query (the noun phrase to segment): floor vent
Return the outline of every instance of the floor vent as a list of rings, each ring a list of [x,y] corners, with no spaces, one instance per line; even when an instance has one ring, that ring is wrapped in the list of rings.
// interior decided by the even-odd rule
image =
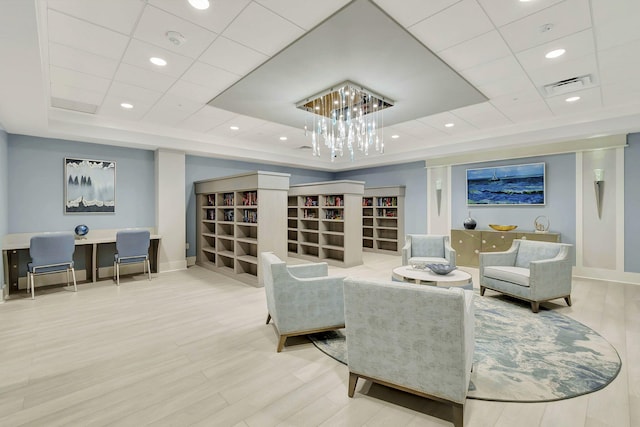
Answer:
[[[60,98],[52,97],[51,102],[52,107],[64,109],[78,112],[94,114],[96,113],[98,106],[96,105],[65,99]]]
[[[570,78],[546,85],[544,87],[545,94],[548,96],[553,96],[567,93],[576,91],[587,87],[592,83],[592,79],[591,75],[585,75],[583,76]]]

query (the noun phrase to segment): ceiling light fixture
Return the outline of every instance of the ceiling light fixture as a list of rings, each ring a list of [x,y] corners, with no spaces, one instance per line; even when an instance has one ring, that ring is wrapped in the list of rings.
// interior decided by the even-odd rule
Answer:
[[[456,125],[453,123],[446,123],[444,126],[448,128],[454,127]]]
[[[163,67],[167,65],[167,61],[162,58],[158,57],[152,57],[149,59],[151,63],[157,66]]]
[[[581,99],[580,96],[571,96],[573,97],[566,98],[565,101],[570,103],[575,102]]]
[[[279,139],[282,141],[286,141],[288,138],[285,136],[281,136]]]
[[[398,139],[400,136],[396,134],[395,134],[390,137],[393,139]]]
[[[239,128],[238,126],[230,126],[230,128],[228,129],[236,131],[240,129]]]
[[[209,8],[210,6],[209,0],[188,0],[189,4],[194,8],[200,10],[205,10]]]
[[[343,156],[346,150],[352,162],[355,158],[356,149],[365,155],[369,154],[369,148],[381,153],[385,151],[382,131],[383,125],[383,110],[394,105],[392,100],[387,99],[351,82],[347,81],[299,102],[295,106],[312,114],[311,134],[313,155],[319,156],[322,141],[329,150],[332,163],[337,156]],[[305,125],[306,134],[309,127]]]
[[[133,105],[129,103],[124,102],[120,104],[121,107],[125,109],[132,109],[133,107]]]
[[[545,58],[549,59],[553,59],[562,56],[566,51],[565,49],[559,48],[561,49],[556,49],[551,51],[546,54],[545,53]]]

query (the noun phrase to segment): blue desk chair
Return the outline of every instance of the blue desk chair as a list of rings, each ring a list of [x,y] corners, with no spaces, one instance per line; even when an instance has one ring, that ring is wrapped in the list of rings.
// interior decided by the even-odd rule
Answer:
[[[74,291],[77,291],[73,257],[75,249],[75,241],[73,233],[60,232],[62,233],[50,233],[33,236],[30,240],[30,247],[29,252],[33,262],[27,264],[28,270],[27,274],[28,276],[27,291],[31,288],[31,295],[33,300],[35,297],[35,289],[34,276],[43,274],[67,272],[67,286],[69,286],[69,272],[71,272],[73,277]]]
[[[120,264],[126,264],[143,263],[143,275],[147,269],[149,281],[151,279],[151,275],[149,258],[148,254],[150,245],[150,232],[146,230],[123,230],[116,233],[116,253],[114,259],[114,277],[119,287]]]

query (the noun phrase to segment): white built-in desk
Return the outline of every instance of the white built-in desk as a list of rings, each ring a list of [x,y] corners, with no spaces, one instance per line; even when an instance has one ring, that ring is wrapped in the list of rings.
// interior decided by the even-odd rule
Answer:
[[[43,233],[17,233],[6,235],[3,240],[2,247],[3,254],[5,283],[9,293],[18,291],[18,285],[21,268],[21,262],[25,264],[30,260],[29,254],[30,238]],[[85,280],[89,282],[95,282],[101,277],[98,262],[100,249],[115,243],[118,229],[108,230],[91,230],[85,238],[76,238],[75,242],[76,248],[73,259],[80,260],[83,252],[86,275]],[[147,228],[151,233],[151,241],[149,255],[152,273],[157,273],[157,258],[160,235],[154,234],[154,230]]]

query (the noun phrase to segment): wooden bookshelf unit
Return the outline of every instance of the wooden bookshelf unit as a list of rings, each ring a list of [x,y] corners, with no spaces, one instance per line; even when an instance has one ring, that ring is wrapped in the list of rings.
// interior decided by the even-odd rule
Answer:
[[[366,187],[362,201],[362,249],[365,251],[400,254],[404,243],[404,208],[405,186]]]
[[[251,285],[262,285],[262,274],[260,266],[260,252],[271,251],[281,258],[286,260],[287,244],[284,235],[287,225],[286,215],[287,193],[289,186],[289,174],[258,171],[250,173],[199,181],[195,182],[195,191],[197,199],[197,249],[196,264],[229,276]]]
[[[325,261],[333,265],[348,267],[362,264],[361,242],[362,238],[361,215],[361,204],[364,191],[364,182],[343,180],[295,185],[290,187],[288,194],[287,211],[287,248],[290,256],[317,261]]]

